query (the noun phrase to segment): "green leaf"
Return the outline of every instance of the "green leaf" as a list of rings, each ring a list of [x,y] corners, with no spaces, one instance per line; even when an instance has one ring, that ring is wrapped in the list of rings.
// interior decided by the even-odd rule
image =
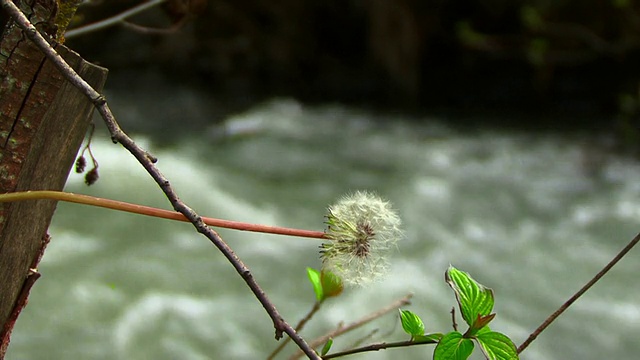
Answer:
[[[547,56],[549,49],[550,45],[548,40],[543,38],[533,38],[529,43],[527,50],[527,57],[530,62],[534,65],[546,65]]]
[[[414,336],[413,341],[417,343],[436,343],[440,341],[444,335],[441,333],[429,333],[429,334]]]
[[[509,337],[501,333],[490,331],[485,332],[481,332],[477,334],[476,338],[486,358],[490,360],[510,360],[519,359],[516,346]]]
[[[466,360],[471,354],[474,348],[474,345],[472,340],[465,338],[464,339],[462,334],[456,331],[453,331],[443,336],[433,352],[433,360]]]
[[[545,23],[541,15],[537,9],[533,6],[523,6],[520,11],[520,16],[523,23],[528,29],[533,30],[539,30],[544,29]]]
[[[329,338],[323,347],[321,351],[321,356],[325,356],[327,354],[331,347],[333,343],[333,339],[331,338]]]
[[[468,273],[458,270],[451,265],[445,274],[445,280],[454,291],[462,316],[466,323],[472,328],[478,329],[487,324],[488,321],[481,326],[475,326],[477,321],[481,321],[492,312],[494,301],[494,296],[492,290],[483,286],[470,277]]]
[[[414,339],[416,336],[420,336],[424,335],[424,325],[422,321],[419,316],[408,310],[399,310],[400,314],[401,323],[404,330],[406,332]]]
[[[612,2],[614,7],[620,9],[624,9],[628,8],[631,4],[631,1],[629,0],[613,0]]]
[[[308,267],[307,270],[307,274],[310,281],[313,286],[314,291],[316,296],[316,301],[320,302],[324,300],[324,296],[322,284],[321,279],[321,272],[312,268]]]
[[[462,44],[473,47],[481,47],[486,45],[488,39],[487,35],[481,33],[477,31],[473,28],[469,22],[465,21],[460,21],[455,24],[457,37]]]
[[[491,330],[489,326],[487,325],[485,325],[485,326],[481,328],[477,331],[475,332],[476,336],[479,334],[487,332],[490,332]]]
[[[343,289],[343,282],[341,278],[330,271],[322,270],[320,276],[320,280],[322,288],[323,297],[325,298],[338,296],[342,293]]]

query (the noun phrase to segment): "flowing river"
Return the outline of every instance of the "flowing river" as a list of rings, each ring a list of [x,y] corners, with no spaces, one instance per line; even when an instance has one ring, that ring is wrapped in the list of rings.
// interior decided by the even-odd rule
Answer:
[[[413,119],[332,105],[307,107],[289,99],[271,101],[244,113],[227,118],[223,125],[172,132],[171,127],[154,137],[132,135],[159,160],[158,164],[184,201],[202,215],[251,222],[323,231],[327,206],[345,194],[358,190],[372,190],[392,202],[403,220],[405,236],[390,257],[391,270],[383,280],[363,288],[347,288],[341,297],[328,300],[302,333],[307,340],[322,335],[342,322],[350,323],[412,292],[412,304],[406,307],[421,316],[428,332],[450,332],[454,295],[443,279],[450,263],[495,290],[497,316],[490,327],[511,337],[518,346],[541,322],[595,274],[640,230],[640,166],[636,161],[599,151],[587,134],[515,131],[483,128],[462,131],[445,125],[437,119]],[[187,224],[60,202],[50,229],[52,239],[39,269],[42,274],[13,333],[7,359],[264,359],[277,345],[271,320],[237,273],[210,242]],[[635,249],[523,352],[522,359],[632,359],[640,352],[640,285],[637,274],[640,249]],[[285,319],[294,325],[311,307],[315,299],[304,268],[320,266],[317,240],[248,233],[221,229],[220,234],[245,262]],[[91,148],[100,164],[100,181],[87,188],[81,175],[71,174],[65,190],[164,208],[170,208],[158,187],[129,154],[100,130]],[[346,349],[361,340],[365,343],[406,340],[396,310],[334,341],[334,350]],[[431,359],[433,345],[358,354],[352,359]],[[279,358],[288,358],[297,349],[290,343]],[[478,348],[472,359],[483,359]],[[124,105],[125,98],[110,97]],[[145,116],[140,108],[133,116]]]

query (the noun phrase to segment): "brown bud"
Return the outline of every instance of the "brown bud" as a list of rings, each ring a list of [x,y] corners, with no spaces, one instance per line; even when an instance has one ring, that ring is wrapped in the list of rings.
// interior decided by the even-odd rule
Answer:
[[[99,176],[98,171],[96,167],[93,167],[85,176],[85,183],[89,186],[93,184],[98,180]]]
[[[76,173],[82,173],[85,171],[86,165],[86,160],[82,154],[80,157],[78,157],[75,163],[75,169]]]

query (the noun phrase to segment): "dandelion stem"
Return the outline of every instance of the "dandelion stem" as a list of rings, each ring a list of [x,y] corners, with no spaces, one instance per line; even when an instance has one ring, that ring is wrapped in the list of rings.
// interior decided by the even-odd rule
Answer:
[[[17,201],[49,199],[93,206],[161,218],[186,222],[190,221],[184,215],[178,212],[161,209],[109,199],[73,193],[56,191],[26,191],[0,194],[0,202],[13,202]],[[214,218],[202,217],[205,224],[216,227],[245,231],[311,238],[325,239],[325,233],[321,231],[306,230],[255,224]]]

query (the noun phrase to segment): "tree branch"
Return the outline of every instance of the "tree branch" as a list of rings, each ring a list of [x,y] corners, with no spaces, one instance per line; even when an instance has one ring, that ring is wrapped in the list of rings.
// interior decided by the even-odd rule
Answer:
[[[434,344],[438,341],[434,340],[416,341],[410,340],[405,341],[396,342],[388,343],[383,343],[373,344],[366,346],[352,349],[344,351],[338,352],[323,356],[322,359],[331,359],[359,353],[375,351],[386,349],[402,347],[407,347],[419,345]]]
[[[554,321],[571,305],[597,282],[619,261],[640,241],[640,234],[638,234],[599,272],[588,282],[552,314],[534,331],[530,335],[517,349],[518,354],[525,350],[537,337],[544,330]]]
[[[364,325],[390,312],[410,303],[410,300],[414,294],[408,294],[403,297],[395,301],[387,306],[367,315],[360,319],[346,326],[340,326],[334,330],[316,339],[312,340],[309,344],[311,348],[315,348],[327,342],[329,338],[334,338]],[[298,352],[289,358],[291,360],[297,359],[303,354]]]
[[[168,0],[150,0],[114,16],[100,21],[76,28],[66,31],[64,35],[65,39],[68,39],[103,29],[120,24],[124,24],[127,18],[143,12],[151,8],[160,5]]]
[[[93,102],[104,120],[114,143],[119,143],[129,151],[140,163],[152,177],[165,194],[175,210],[181,213],[193,224],[197,231],[206,236],[225,256],[244,280],[262,305],[274,323],[276,340],[282,338],[283,332],[287,333],[306,355],[311,359],[321,359],[283,318],[255,280],[250,271],[216,232],[211,229],[203,222],[201,217],[183,202],[179,198],[171,186],[169,181],[159,170],[155,165],[155,159],[139,146],[125,133],[121,129],[107,104],[106,99],[96,91],[73,70],[55,51],[11,0],[0,0],[3,7],[25,33],[28,38],[35,43],[50,61],[58,68],[65,78],[75,86]]]
[[[300,332],[304,327],[309,320],[314,316],[321,307],[324,301],[316,301],[311,309],[299,322],[295,327],[296,332]],[[291,339],[287,337],[282,341],[276,349],[268,356],[267,360],[273,360],[277,354],[281,352]]]

